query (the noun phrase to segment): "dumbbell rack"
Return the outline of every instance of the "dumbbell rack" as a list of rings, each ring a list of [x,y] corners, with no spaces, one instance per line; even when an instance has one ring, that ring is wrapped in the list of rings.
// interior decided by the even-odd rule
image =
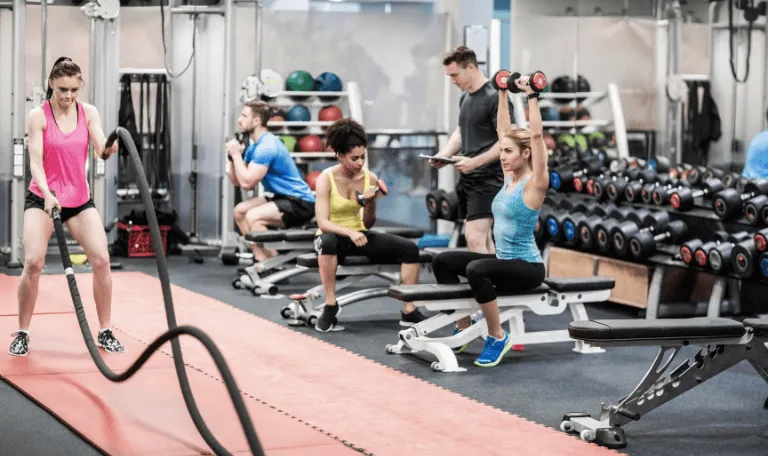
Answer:
[[[554,130],[559,131],[566,130],[573,134],[586,127],[603,128],[611,127],[616,137],[616,143],[615,158],[629,158],[629,152],[626,127],[619,90],[616,84],[610,83],[604,92],[586,92],[560,93],[544,92],[540,93],[540,100],[553,100],[562,99],[571,100],[574,105],[577,99],[584,99],[582,106],[586,107],[603,101],[607,99],[610,103],[612,114],[612,119],[603,119],[564,121],[542,121],[544,130]],[[511,94],[516,124],[523,128],[530,128],[530,123],[526,121],[525,108],[527,104],[527,99],[523,93]]]
[[[325,106],[332,105],[337,105],[345,115],[362,124],[363,122],[362,99],[359,87],[356,82],[346,82],[346,90],[339,92],[301,91],[281,91],[273,98],[268,103],[281,108],[289,108],[297,103],[306,106],[310,111],[312,118],[316,119],[320,110]],[[313,135],[323,136],[326,128],[331,125],[332,121],[310,120],[312,121],[268,121],[267,126],[274,134],[298,136]],[[316,151],[300,152],[296,151],[291,154],[298,163],[303,163],[309,160],[326,159],[335,157],[335,153],[324,151]],[[323,97],[339,97],[340,101],[324,101]],[[295,97],[310,97],[305,100],[296,100]]]

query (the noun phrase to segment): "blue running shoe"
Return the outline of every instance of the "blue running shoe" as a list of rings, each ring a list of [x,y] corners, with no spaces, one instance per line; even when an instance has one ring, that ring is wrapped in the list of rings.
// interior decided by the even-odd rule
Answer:
[[[483,351],[474,364],[480,367],[492,367],[497,365],[508,351],[513,347],[509,336],[506,332],[503,339],[497,339],[489,335],[486,339]]]
[[[467,346],[468,348],[469,343],[468,343],[458,347],[457,347],[453,349],[454,353],[459,354],[466,350]],[[462,330],[459,329],[458,326],[454,326],[453,331],[453,336],[459,334]],[[477,321],[475,318],[471,319],[471,325],[474,325]]]

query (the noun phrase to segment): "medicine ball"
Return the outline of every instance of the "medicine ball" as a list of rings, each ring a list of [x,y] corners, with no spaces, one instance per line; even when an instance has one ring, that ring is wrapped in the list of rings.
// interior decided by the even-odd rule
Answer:
[[[576,84],[570,76],[566,75],[562,75],[554,79],[550,85],[552,93],[572,93],[576,91]]]
[[[301,104],[295,104],[288,110],[285,117],[287,121],[296,122],[306,122],[310,121],[311,117],[309,109],[305,106]]]
[[[280,140],[284,143],[286,147],[289,152],[295,152],[296,144],[297,146],[297,141],[295,137],[294,136],[284,135],[285,136],[280,136]]]
[[[339,107],[335,105],[324,106],[319,112],[318,117],[319,121],[335,121],[343,118],[343,113]]]
[[[314,90],[320,92],[341,92],[343,89],[343,85],[341,80],[335,73],[329,72],[323,72],[314,80]],[[319,98],[324,101],[334,101],[339,99],[340,97],[333,95],[329,96],[320,96]]]
[[[557,121],[560,117],[558,109],[550,106],[550,107],[541,108],[541,116],[543,121]]]
[[[321,173],[320,171],[314,171],[310,172],[306,175],[305,180],[309,186],[312,191],[316,191],[316,182]]]
[[[313,89],[314,81],[312,76],[308,71],[298,70],[291,73],[286,80],[285,85],[285,89],[288,91],[312,91]]]
[[[301,138],[298,142],[298,150],[301,152],[319,152],[323,151],[323,142],[319,136],[313,135],[308,135]]]

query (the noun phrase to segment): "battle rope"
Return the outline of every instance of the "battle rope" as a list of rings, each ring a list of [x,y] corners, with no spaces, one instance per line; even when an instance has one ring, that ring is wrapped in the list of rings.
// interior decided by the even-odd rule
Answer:
[[[121,374],[117,374],[110,369],[103,360],[94,341],[84,312],[66,242],[64,230],[59,211],[55,207],[52,213],[56,235],[71,295],[76,311],[80,328],[91,357],[102,374],[112,382],[123,382],[133,376],[150,357],[166,342],[171,341],[174,363],[184,399],[190,415],[201,436],[217,455],[226,455],[230,454],[214,437],[206,425],[200,413],[191,391],[183,360],[178,337],[184,333],[199,340],[211,355],[223,379],[231,398],[247,439],[252,455],[263,456],[264,453],[234,378],[223,356],[209,336],[196,327],[177,325],[170,287],[170,280],[159,227],[149,188],[139,154],[130,133],[120,126],[107,137],[106,147],[110,147],[120,137],[129,150],[135,168],[143,204],[145,208],[159,273],[169,330],[160,336],[145,349],[133,365]]]

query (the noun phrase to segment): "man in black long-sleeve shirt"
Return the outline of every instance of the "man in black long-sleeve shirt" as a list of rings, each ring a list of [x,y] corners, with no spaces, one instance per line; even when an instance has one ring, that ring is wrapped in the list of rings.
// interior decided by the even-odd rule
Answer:
[[[500,152],[496,127],[498,104],[498,96],[497,91],[479,69],[475,52],[464,46],[460,46],[447,55],[443,62],[446,74],[457,87],[462,91],[458,125],[447,144],[437,155],[443,157],[451,157],[461,152],[453,166],[461,173],[455,192],[459,198],[459,218],[465,221],[465,236],[469,251],[481,253],[495,253],[491,235],[493,219],[491,208],[492,201],[503,185],[503,174],[499,160]],[[442,167],[443,163],[431,160],[431,165],[436,168]],[[510,102],[510,114],[514,111]]]

